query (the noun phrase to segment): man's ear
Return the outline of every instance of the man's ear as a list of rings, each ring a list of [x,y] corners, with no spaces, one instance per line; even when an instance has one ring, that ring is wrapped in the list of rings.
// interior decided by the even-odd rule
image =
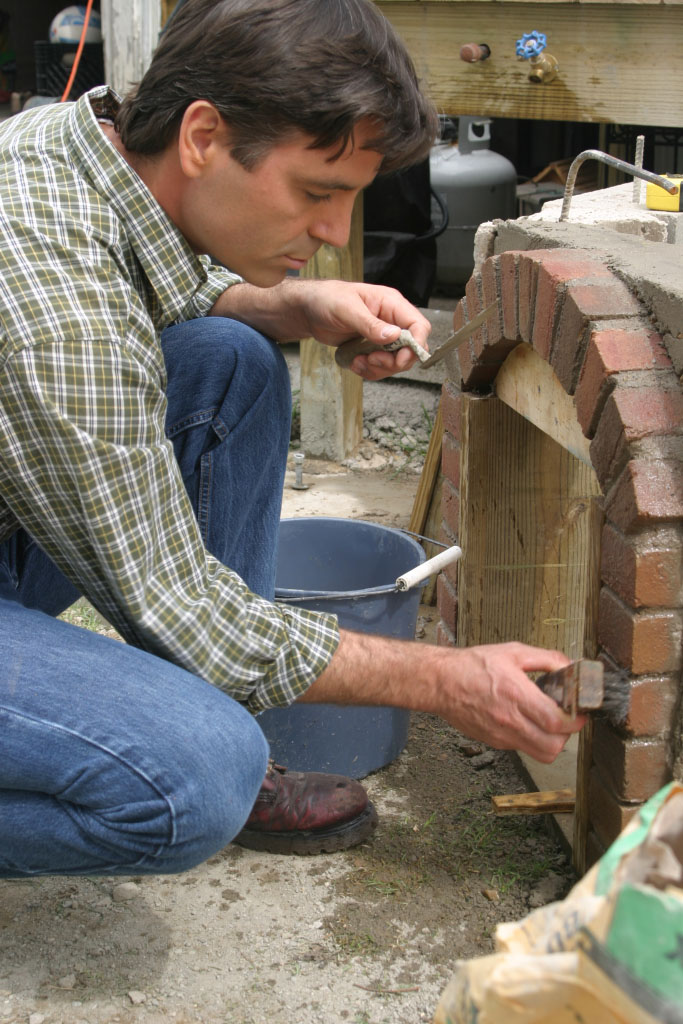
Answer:
[[[182,119],[178,136],[178,156],[183,173],[191,179],[201,176],[219,152],[223,154],[229,143],[229,130],[215,106],[206,100],[196,100],[187,107]]]

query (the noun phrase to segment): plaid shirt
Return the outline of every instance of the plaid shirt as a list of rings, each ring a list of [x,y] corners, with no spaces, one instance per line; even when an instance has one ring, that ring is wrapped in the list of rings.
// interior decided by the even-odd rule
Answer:
[[[0,131],[0,540],[23,526],[128,642],[181,666],[216,685],[256,712],[270,706],[289,704],[322,673],[339,643],[336,617],[273,604],[251,593],[242,580],[205,551],[171,446],[164,433],[166,376],[159,335],[171,323],[207,314],[219,295],[238,278],[195,254],[133,170],[107,140],[95,118],[112,116],[117,100],[109,90],[99,87],[74,103],[41,107],[8,120]]]

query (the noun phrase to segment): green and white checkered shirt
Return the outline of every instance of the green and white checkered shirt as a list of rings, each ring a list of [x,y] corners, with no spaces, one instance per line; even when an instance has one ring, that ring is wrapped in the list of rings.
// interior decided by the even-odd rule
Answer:
[[[195,254],[134,171],[107,140],[96,119],[112,115],[117,97],[100,87],[73,103],[41,107],[9,119],[0,130],[0,540],[22,525],[128,642],[181,666],[221,688],[254,711],[290,703],[316,679],[328,663],[339,641],[336,617],[272,604],[253,594],[233,571],[217,562],[204,549],[171,446],[164,433],[166,376],[159,335],[171,323],[207,314],[220,294],[238,278]]]

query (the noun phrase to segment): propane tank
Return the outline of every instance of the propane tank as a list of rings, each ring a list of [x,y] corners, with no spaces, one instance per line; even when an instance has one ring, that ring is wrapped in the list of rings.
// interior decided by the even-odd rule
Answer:
[[[480,223],[496,218],[513,219],[516,211],[516,171],[514,165],[503,156],[490,150],[490,119],[462,116],[457,121],[457,144],[455,123],[450,119],[443,119],[441,137],[430,153],[430,187],[440,195],[448,209],[448,227],[437,239],[437,259],[436,282],[437,289],[448,295],[461,295],[473,269],[474,264],[473,249],[475,233]],[[432,218],[435,223],[439,218],[438,207],[433,200]]]

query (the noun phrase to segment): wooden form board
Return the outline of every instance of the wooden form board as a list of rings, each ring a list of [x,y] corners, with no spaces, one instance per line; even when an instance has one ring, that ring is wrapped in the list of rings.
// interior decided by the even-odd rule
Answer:
[[[461,646],[517,639],[534,645],[560,649],[573,658],[595,655],[602,513],[597,500],[601,493],[594,471],[522,415],[494,396],[463,395],[460,543],[464,553],[458,574],[458,642]],[[575,867],[582,873],[586,864],[588,774],[591,757],[592,730],[588,725],[579,738],[577,759],[567,768],[573,777],[562,780],[564,785],[576,786],[576,807],[570,836]],[[524,762],[535,784],[540,784],[532,762]]]
[[[599,566],[595,558],[595,531],[600,519],[595,500],[601,493],[593,470],[496,398],[463,395],[463,423],[461,485],[461,544],[464,554],[459,573],[459,643],[465,645],[516,639],[541,646],[560,648],[572,659],[587,655],[584,638],[589,625],[594,591],[599,581]]]
[[[377,5],[405,40],[418,71],[442,113],[495,117],[596,122],[683,127],[683,110],[676,88],[683,35],[683,3],[612,3],[540,2],[441,0],[420,3],[415,0],[377,1]],[[535,29],[547,36],[547,51],[559,62],[559,75],[550,84],[533,84],[528,77],[528,62],[515,56],[515,40]],[[492,53],[486,61],[469,64],[459,58],[460,47],[467,42],[487,43]]]

